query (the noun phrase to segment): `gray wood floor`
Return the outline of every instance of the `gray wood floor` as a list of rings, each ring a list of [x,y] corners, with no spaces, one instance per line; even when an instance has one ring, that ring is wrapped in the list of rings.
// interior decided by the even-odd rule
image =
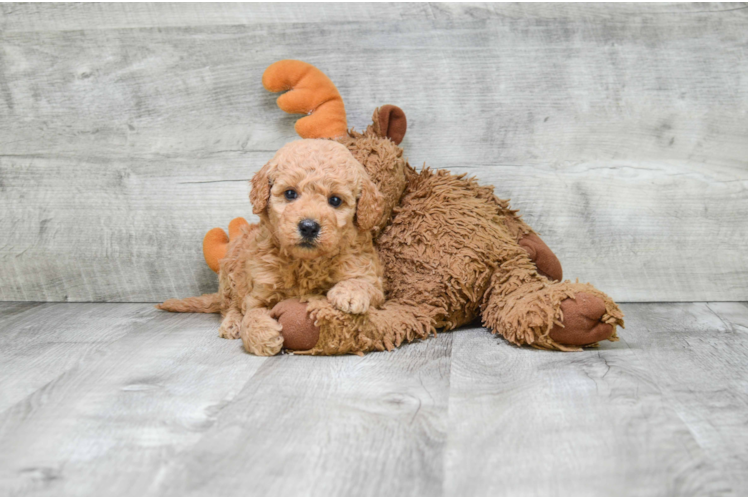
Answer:
[[[218,339],[216,315],[179,315],[155,311],[150,304],[57,304],[0,302],[0,495],[272,494],[357,495],[471,494],[600,495],[748,495],[748,303],[624,304],[627,326],[620,342],[579,353],[559,353],[512,347],[481,328],[469,328],[387,353],[327,358],[282,355],[263,359],[243,353],[240,342]]]

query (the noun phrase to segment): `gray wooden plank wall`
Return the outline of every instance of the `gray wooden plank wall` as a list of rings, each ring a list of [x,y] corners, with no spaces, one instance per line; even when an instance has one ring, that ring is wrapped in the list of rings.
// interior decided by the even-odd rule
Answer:
[[[214,274],[202,263],[201,240],[206,230],[250,213],[246,180],[284,143],[294,138],[293,119],[281,113],[259,83],[263,69],[278,58],[299,58],[320,66],[337,84],[346,101],[351,125],[363,129],[376,105],[398,103],[409,116],[409,131],[403,146],[412,163],[472,173],[510,199],[560,256],[567,276],[594,283],[620,301],[748,300],[748,4],[496,4],[321,5],[317,4],[1,4],[0,9],[0,300],[69,301],[152,301],[207,292],[217,286]]]

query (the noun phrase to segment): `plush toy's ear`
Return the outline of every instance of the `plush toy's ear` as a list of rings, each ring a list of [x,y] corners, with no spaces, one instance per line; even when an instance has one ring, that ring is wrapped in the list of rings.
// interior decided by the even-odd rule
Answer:
[[[367,176],[363,181],[360,195],[357,202],[356,219],[357,226],[363,231],[369,231],[374,228],[377,222],[383,214],[384,206],[384,200],[383,196],[374,183]]]
[[[399,107],[392,105],[385,105],[375,111],[374,116],[375,129],[378,134],[383,137],[387,137],[392,140],[395,144],[400,144],[404,138],[407,128],[407,120],[404,112]]]
[[[267,206],[269,200],[272,181],[270,175],[273,165],[268,163],[259,170],[254,176],[251,181],[250,201],[253,207],[253,214],[260,214],[264,212]]]

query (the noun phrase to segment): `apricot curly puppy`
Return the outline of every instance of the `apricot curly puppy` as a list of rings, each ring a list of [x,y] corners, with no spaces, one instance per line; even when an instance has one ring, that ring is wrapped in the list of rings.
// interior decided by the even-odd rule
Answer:
[[[259,215],[260,223],[243,227],[240,236],[229,244],[225,258],[220,261],[219,293],[184,299],[171,299],[156,307],[167,311],[222,312],[223,318],[218,334],[225,338],[242,338],[246,350],[254,354],[268,356],[278,353],[283,345],[281,326],[273,316],[272,309],[277,303],[290,298],[308,299],[325,295],[333,306],[347,313],[360,314],[383,303],[383,270],[373,246],[371,230],[382,215],[383,198],[363,167],[342,144],[330,140],[306,139],[287,144],[253,177],[250,197],[254,213]]]

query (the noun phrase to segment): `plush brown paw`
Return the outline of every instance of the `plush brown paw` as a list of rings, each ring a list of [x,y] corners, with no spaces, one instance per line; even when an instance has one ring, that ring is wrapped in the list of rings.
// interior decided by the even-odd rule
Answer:
[[[556,325],[550,330],[550,337],[555,341],[562,344],[573,346],[581,346],[595,343],[610,338],[613,332],[613,326],[602,322],[602,318],[606,311],[605,303],[602,299],[586,293],[581,292],[576,294],[574,299],[568,298],[562,301],[560,306],[563,314],[563,327]]]
[[[518,242],[521,247],[526,250],[529,255],[531,260],[535,263],[539,273],[552,280],[560,282],[563,278],[563,273],[561,264],[558,258],[537,234],[529,234],[522,237]]]
[[[279,322],[282,328],[282,335],[284,340],[283,347],[289,350],[308,350],[314,348],[319,338],[320,332],[319,327],[316,326],[307,313],[307,304],[297,299],[288,299],[277,304],[271,311],[271,316]]]

